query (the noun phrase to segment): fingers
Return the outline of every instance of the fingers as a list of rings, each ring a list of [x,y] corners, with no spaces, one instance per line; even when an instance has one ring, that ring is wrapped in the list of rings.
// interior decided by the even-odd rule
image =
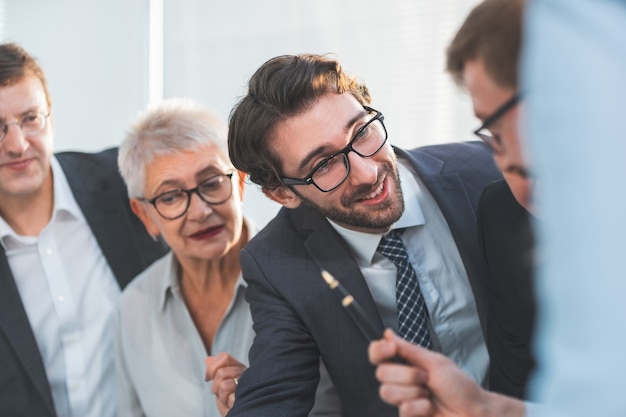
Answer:
[[[215,356],[210,356],[205,359],[206,367],[207,367],[205,377],[206,381],[212,381],[211,389],[215,396],[219,411],[223,416],[227,413],[233,405],[235,400],[235,392],[238,384],[238,380],[247,367],[230,355],[223,352]]]
[[[377,365],[376,372],[376,377],[381,383],[379,394],[384,401],[399,408],[400,416],[404,417],[427,416],[431,415],[433,411],[432,394],[427,385],[428,374],[423,367],[429,360],[428,356],[424,357],[424,351],[428,354],[427,350],[406,341],[395,335],[392,330],[386,329],[383,339],[372,342],[369,347],[369,358],[372,363]],[[402,358],[407,364],[396,363],[391,360],[398,357]]]
[[[210,381],[214,379],[217,371],[223,367],[225,363],[226,359],[223,355],[219,354],[216,356],[209,356],[205,358],[206,369],[205,376],[205,381]]]
[[[208,356],[205,360],[206,367],[205,380],[207,381],[214,380],[222,370],[228,368],[241,369],[241,371],[235,372],[231,372],[231,377],[238,377],[246,368],[246,366],[230,355],[224,352],[222,352],[215,356]]]
[[[426,374],[420,369],[411,365],[402,365],[389,362],[378,365],[376,372],[376,377],[381,383],[379,394],[382,400],[392,405],[400,406],[407,401],[414,401],[418,399],[425,399],[427,403],[430,403],[431,393],[429,389],[426,385]]]
[[[398,408],[399,413],[399,417],[427,417],[435,415],[435,407],[430,399],[419,398],[421,399],[408,400],[401,403]]]
[[[391,384],[412,385],[424,385],[427,381],[427,375],[422,369],[410,365],[406,365],[390,363],[381,363],[376,370],[376,376],[379,381]]]
[[[234,403],[235,397],[235,393],[237,385],[233,377],[229,379],[225,379],[219,382],[215,381],[213,383],[212,390],[219,404],[221,403],[228,411]]]
[[[393,338],[393,332],[390,330],[385,330],[384,337],[383,339],[374,341],[370,343],[368,350],[369,358],[371,363],[375,365],[385,362],[390,360],[396,356],[397,349],[397,345]]]
[[[424,399],[428,400],[432,397],[430,391],[425,387],[418,385],[414,385],[392,384],[388,382],[380,386],[380,395],[383,400],[388,403],[397,406],[406,401],[418,399]]]
[[[392,330],[387,329],[384,334],[384,343],[392,345],[394,354],[404,360],[407,364],[416,366],[417,367],[427,374],[432,370],[437,370],[447,362],[451,362],[445,356],[427,349],[405,340],[398,336],[392,331]]]

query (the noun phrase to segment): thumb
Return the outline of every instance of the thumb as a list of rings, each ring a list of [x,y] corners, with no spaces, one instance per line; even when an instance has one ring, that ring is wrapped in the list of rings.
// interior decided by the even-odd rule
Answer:
[[[213,367],[215,360],[216,359],[212,356],[207,356],[205,359],[206,370],[205,373],[205,381],[209,381],[212,380]]]

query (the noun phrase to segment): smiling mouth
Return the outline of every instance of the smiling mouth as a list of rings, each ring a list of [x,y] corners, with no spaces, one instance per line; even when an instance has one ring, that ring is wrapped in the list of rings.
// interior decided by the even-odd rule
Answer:
[[[363,197],[362,200],[366,200],[373,199],[382,193],[384,188],[384,182],[381,182],[377,188],[375,189],[369,194]]]
[[[383,173],[382,177],[378,180],[374,189],[369,189],[367,194],[363,194],[359,195],[352,199],[352,201],[357,202],[364,202],[374,200],[380,197],[385,192],[387,181],[387,175]]]

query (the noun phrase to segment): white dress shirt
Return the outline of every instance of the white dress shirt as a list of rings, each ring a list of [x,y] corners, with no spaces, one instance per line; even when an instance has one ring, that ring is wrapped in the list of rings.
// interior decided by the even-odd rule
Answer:
[[[73,195],[58,161],[53,157],[51,161],[54,189],[54,206],[51,220],[38,237],[22,236],[15,233],[4,220],[0,217],[0,242],[3,246],[44,363],[58,417],[112,417],[115,412],[115,398],[111,320],[114,306],[121,291],[110,268]]]
[[[213,341],[212,352],[207,352],[184,301],[178,281],[178,263],[173,253],[169,252],[136,277],[123,293],[116,312],[115,325],[116,366],[118,379],[118,417],[166,417],[179,416],[220,417],[210,383],[205,381],[205,357],[225,351],[244,364],[248,365],[248,351],[253,339],[252,320],[244,295],[247,285],[240,275],[237,280],[234,295],[217,330]]]
[[[471,287],[459,253],[446,221],[434,199],[409,165],[403,159],[397,159],[405,206],[404,213],[391,229],[406,228],[402,236],[411,264],[415,270],[430,317],[432,346],[451,358],[477,382],[483,383],[488,365],[488,357]],[[385,326],[398,331],[395,287],[397,270],[392,262],[376,251],[382,235],[359,232],[344,228],[331,221],[330,223],[347,242],[365,279]]]

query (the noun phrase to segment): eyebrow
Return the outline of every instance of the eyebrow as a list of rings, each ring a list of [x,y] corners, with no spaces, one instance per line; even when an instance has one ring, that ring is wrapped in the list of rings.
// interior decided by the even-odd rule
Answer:
[[[319,154],[326,152],[327,146],[323,145],[313,150],[306,155],[297,167],[297,172],[300,172],[311,162],[309,161]],[[349,131],[352,126],[360,119],[368,113],[364,108],[363,111],[360,112],[352,118],[345,124],[344,129],[345,131]]]
[[[199,171],[194,175],[196,180],[196,186],[201,181],[205,180],[208,174],[212,174],[214,176],[222,174],[229,171],[229,169],[223,170],[218,167],[214,165],[210,165]],[[159,190],[165,187],[177,187],[174,189],[183,189],[182,183],[177,179],[167,179],[160,183],[159,183],[155,190]]]
[[[203,169],[198,172],[197,172],[195,176],[198,181],[202,181],[206,179],[207,175],[210,174],[213,176],[220,175],[228,172],[232,169],[235,169],[231,167],[229,168],[223,169],[215,165],[209,165]]]

